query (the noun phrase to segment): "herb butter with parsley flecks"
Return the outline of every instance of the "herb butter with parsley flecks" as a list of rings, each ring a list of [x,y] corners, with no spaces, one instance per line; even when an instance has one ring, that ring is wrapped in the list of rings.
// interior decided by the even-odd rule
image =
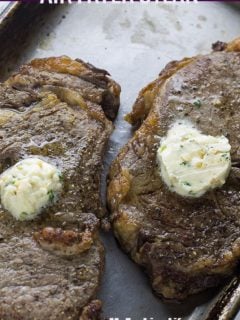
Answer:
[[[160,172],[163,179],[171,191],[175,192],[182,196],[195,197],[199,197],[209,190],[222,186],[225,182],[231,167],[231,160],[230,153],[231,147],[227,138],[223,136],[219,136],[215,137],[210,135],[206,135],[202,133],[191,124],[185,121],[176,121],[169,130],[166,137],[161,140],[161,144],[157,152],[157,158],[160,168]]]
[[[29,158],[19,162],[12,167],[3,172],[0,178],[0,193],[2,206],[14,216],[18,220],[30,220],[35,218],[42,210],[44,208],[52,204],[57,198],[58,194],[62,188],[62,176],[60,171],[55,166],[37,158]]]

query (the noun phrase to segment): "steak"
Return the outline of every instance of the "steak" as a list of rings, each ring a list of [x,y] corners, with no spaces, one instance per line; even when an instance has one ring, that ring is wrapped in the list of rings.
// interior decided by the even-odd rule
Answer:
[[[65,56],[57,58],[37,59],[24,66],[0,86],[0,173],[19,161],[29,157],[37,157],[58,167],[62,174],[63,190],[56,203],[45,209],[35,220],[22,222],[15,220],[6,210],[0,209],[0,267],[1,271],[0,282],[0,320],[40,320],[44,319],[55,320],[100,320],[101,302],[95,299],[100,280],[104,262],[104,250],[98,235],[99,223],[98,218],[103,219],[105,212],[100,199],[100,179],[103,157],[106,145],[113,128],[112,121],[116,116],[118,110],[120,89],[119,85],[109,78],[108,73],[80,60],[73,60]]]
[[[108,188],[108,200],[114,232],[122,247],[136,263],[144,267],[150,277],[153,289],[158,296],[173,300],[182,300],[190,295],[222,283],[224,279],[233,274],[239,261],[240,255],[240,139],[239,131],[240,125],[240,40],[238,39],[229,44],[215,45],[215,50],[220,50],[207,55],[201,55],[169,63],[156,79],[141,91],[134,105],[131,113],[125,119],[138,128],[133,137],[122,149],[110,168]],[[227,181],[221,188],[209,191],[200,198],[186,198],[172,192],[167,188],[160,175],[156,155],[161,137],[165,137],[170,125],[179,119],[187,119],[204,134],[216,136],[223,135],[227,136],[231,145],[232,167]],[[197,99],[201,103],[193,104]]]
[[[112,120],[116,117],[119,105],[120,86],[108,77],[107,72],[96,68],[79,60],[75,61],[65,56],[57,58],[37,59],[21,67],[19,71],[0,86],[0,119],[1,123],[0,130],[1,134],[0,171],[1,172],[18,161],[29,156],[42,156],[43,160],[48,161],[61,169],[64,179],[64,193],[59,202],[54,208],[55,212],[63,210],[75,211],[77,209],[83,212],[91,212],[101,218],[106,214],[101,202],[100,193],[100,177],[104,152],[109,137],[113,129]]]
[[[103,258],[104,254],[103,247],[98,238],[98,221],[94,214],[87,213],[75,212],[60,212],[46,216],[30,222],[20,222],[1,212],[0,217],[0,232],[1,236],[0,255],[1,262],[0,267],[1,272],[0,281],[0,316],[1,320],[63,319],[90,320],[100,319],[101,302],[97,300],[91,301],[96,295],[103,267]],[[84,316],[89,307],[91,311],[88,317]]]

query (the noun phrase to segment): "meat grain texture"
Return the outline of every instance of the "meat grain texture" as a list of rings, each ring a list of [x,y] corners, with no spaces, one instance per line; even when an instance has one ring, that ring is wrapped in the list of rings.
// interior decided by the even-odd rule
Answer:
[[[223,279],[233,274],[239,261],[240,255],[240,133],[240,40],[238,39],[228,44],[218,42],[214,47],[215,51],[207,55],[201,55],[191,58],[170,62],[160,74],[158,78],[141,91],[134,105],[131,113],[126,116],[126,120],[138,128],[133,137],[122,149],[110,168],[108,190],[108,200],[114,232],[122,247],[132,258],[137,263],[144,267],[150,277],[153,289],[157,295],[172,300],[182,300],[190,295],[222,283]],[[209,192],[197,199],[185,198],[172,192],[167,188],[160,175],[156,157],[161,137],[165,136],[170,126],[178,119],[185,119],[190,121],[205,134],[216,136],[223,135],[227,136],[231,145],[232,168],[226,183],[220,188]]]
[[[56,203],[54,203],[34,220],[22,222],[16,220],[4,209],[0,209],[0,320],[100,320],[101,302],[95,299],[104,263],[104,250],[98,236],[99,220],[106,214],[100,199],[100,178],[103,156],[107,142],[113,128],[112,121],[116,116],[118,110],[120,89],[119,85],[109,78],[108,73],[80,60],[74,60],[64,56],[57,58],[37,59],[21,67],[19,71],[0,86],[0,173],[20,160],[30,157],[37,157],[58,167],[62,174],[63,190]]]

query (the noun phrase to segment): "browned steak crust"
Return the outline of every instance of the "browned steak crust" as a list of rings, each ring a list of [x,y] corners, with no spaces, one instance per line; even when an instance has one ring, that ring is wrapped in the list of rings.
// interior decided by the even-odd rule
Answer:
[[[0,213],[0,233],[1,237],[0,250],[0,269],[1,273],[0,278],[0,319],[3,320],[61,319],[78,320],[85,307],[96,295],[102,273],[104,260],[104,253],[103,248],[98,238],[98,222],[95,216],[91,214],[86,214],[79,212],[72,213],[63,213],[51,214],[32,222],[22,222],[16,221],[8,214]],[[70,256],[67,252],[70,247],[62,238],[61,249],[56,252],[55,248],[40,244],[35,239],[34,235],[47,226],[56,232],[63,230],[70,230],[75,233],[80,235],[79,243],[81,244],[81,234],[87,231],[90,232],[92,243],[90,247],[84,251],[74,251]],[[99,307],[93,316],[88,318],[92,320],[98,319],[95,314],[100,314],[101,308]],[[54,239],[49,245],[54,244]]]
[[[116,117],[119,105],[120,86],[108,77],[107,71],[98,69],[80,60],[72,60],[67,57],[37,59],[20,68],[19,72],[0,85],[0,173],[23,158],[35,156],[55,165],[61,170],[63,177],[63,191],[57,202],[46,210],[33,222],[18,222],[7,212],[0,210],[0,320],[68,320],[100,320],[101,303],[95,299],[104,263],[104,251],[98,236],[99,223],[97,217],[102,218],[105,212],[100,199],[100,177],[102,166],[102,160],[106,144],[113,128],[112,120]]]
[[[37,59],[28,64],[21,67],[19,72],[8,79],[5,83],[0,86],[0,110],[1,154],[0,171],[22,159],[32,155],[40,156],[61,168],[63,174],[65,189],[61,199],[54,210],[66,210],[73,211],[77,208],[84,212],[92,212],[101,218],[105,213],[100,200],[100,176],[102,165],[102,160],[106,144],[113,128],[112,121],[106,119],[110,111],[112,118],[116,117],[119,104],[120,87],[102,71],[66,57]],[[109,111],[107,105],[104,105],[104,96],[111,96],[113,110]],[[106,114],[103,112],[106,107]]]
[[[240,88],[240,39],[225,45],[225,51],[218,52],[170,63],[160,74],[158,79],[150,84],[140,92],[132,112],[125,117],[131,123],[140,127],[112,164],[109,176],[108,199],[114,231],[123,248],[139,264],[145,267],[151,279],[153,289],[157,294],[166,298],[182,300],[189,295],[219,284],[226,277],[233,273],[240,257],[240,168],[239,130],[240,124]],[[156,153],[161,137],[165,135],[169,127],[175,120],[182,118],[188,119],[204,133],[214,135],[227,135],[231,145],[232,169],[226,183],[222,188],[208,193],[198,199],[187,199],[169,191],[160,177],[156,161]],[[201,107],[197,108],[194,104],[195,99],[201,100]]]

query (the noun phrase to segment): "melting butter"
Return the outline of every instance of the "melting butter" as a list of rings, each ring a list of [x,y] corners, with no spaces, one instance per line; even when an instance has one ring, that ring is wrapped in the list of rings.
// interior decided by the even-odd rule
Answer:
[[[3,172],[0,177],[0,194],[2,206],[14,216],[18,220],[29,220],[33,219],[46,207],[54,202],[62,187],[62,179],[60,171],[55,166],[37,158],[29,158],[19,162],[12,167]]]
[[[161,140],[160,146],[157,152],[157,159],[159,164],[161,176],[171,191],[175,192],[182,196],[193,197],[199,197],[209,190],[220,187],[225,183],[231,168],[231,160],[230,153],[231,147],[227,138],[223,136],[217,136],[205,135],[195,128],[190,123],[183,121],[177,121],[169,130],[166,137]]]

